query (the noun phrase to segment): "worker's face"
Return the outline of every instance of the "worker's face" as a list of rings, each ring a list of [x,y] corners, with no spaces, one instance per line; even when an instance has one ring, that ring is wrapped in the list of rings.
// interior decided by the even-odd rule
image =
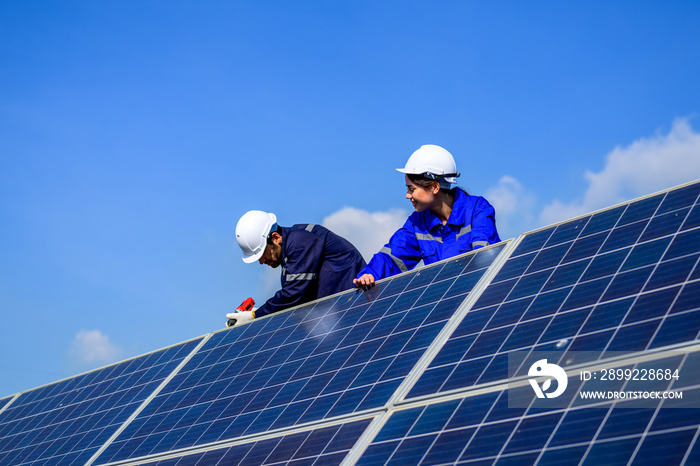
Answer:
[[[423,211],[433,206],[436,200],[436,196],[439,190],[439,186],[437,182],[427,187],[423,187],[415,184],[410,180],[408,176],[405,176],[405,180],[407,189],[406,198],[410,201],[417,212]]]
[[[281,257],[281,251],[282,237],[278,233],[274,232],[271,235],[272,243],[266,245],[265,251],[259,260],[260,265],[264,264],[274,268],[278,267],[280,265]]]

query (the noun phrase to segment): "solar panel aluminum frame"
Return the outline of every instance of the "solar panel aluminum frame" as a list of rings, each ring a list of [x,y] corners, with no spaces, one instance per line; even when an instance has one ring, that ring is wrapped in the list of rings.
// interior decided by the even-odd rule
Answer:
[[[95,466],[134,466],[193,455],[236,446],[282,437],[295,434],[309,432],[318,429],[342,425],[352,422],[370,419],[375,419],[382,408],[373,410],[374,412],[366,412],[359,414],[353,414],[341,416],[328,420],[311,422],[304,425],[278,429],[271,431],[250,435],[215,443],[199,445],[150,455],[142,457],[106,463],[100,463]]]
[[[0,409],[0,415],[8,408],[13,404],[15,400],[19,397],[20,393],[13,395],[4,398],[8,400]]]

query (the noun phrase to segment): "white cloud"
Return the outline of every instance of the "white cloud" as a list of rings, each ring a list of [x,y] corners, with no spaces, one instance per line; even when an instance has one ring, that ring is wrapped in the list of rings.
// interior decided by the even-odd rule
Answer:
[[[366,260],[368,260],[386,244],[393,233],[404,224],[409,214],[408,210],[400,209],[392,209],[382,212],[372,212],[351,207],[346,207],[324,218],[322,225],[351,242],[360,252]]]
[[[582,198],[568,203],[556,200],[544,207],[540,215],[541,225],[550,224],[658,191],[700,178],[700,133],[694,132],[686,118],[680,118],[675,120],[669,133],[665,135],[658,133],[652,137],[639,139],[626,147],[617,147],[608,154],[604,168],[598,173],[586,171],[584,177],[589,184]]]
[[[528,191],[518,180],[511,176],[506,175],[501,177],[497,185],[486,190],[484,197],[493,205],[496,212],[496,222],[500,237],[505,240],[509,238],[516,237],[534,227],[533,222],[535,218],[534,212],[536,199],[534,194]]]
[[[81,366],[92,366],[112,363],[120,360],[123,356],[123,350],[118,346],[112,343],[108,335],[104,334],[99,330],[90,330],[82,329],[76,335],[70,346],[68,353],[72,363]]]

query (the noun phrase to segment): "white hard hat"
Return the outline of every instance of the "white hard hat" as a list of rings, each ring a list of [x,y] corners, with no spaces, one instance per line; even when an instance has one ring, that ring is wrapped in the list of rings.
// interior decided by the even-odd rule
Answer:
[[[423,145],[410,156],[403,169],[397,169],[400,173],[422,175],[430,178],[443,180],[449,184],[453,184],[457,183],[457,179],[460,175],[457,169],[455,161],[451,153],[442,147],[435,145]]]
[[[251,263],[257,261],[263,254],[267,243],[267,239],[271,232],[277,229],[277,217],[272,213],[256,210],[251,210],[242,216],[237,223],[235,231],[236,239],[243,252],[242,260],[246,263]]]

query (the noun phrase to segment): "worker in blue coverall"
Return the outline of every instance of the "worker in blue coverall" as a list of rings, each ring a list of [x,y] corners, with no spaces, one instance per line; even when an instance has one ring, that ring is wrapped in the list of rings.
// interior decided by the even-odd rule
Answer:
[[[410,200],[415,210],[409,217],[403,227],[396,232],[387,243],[357,275],[354,284],[359,287],[371,286],[377,280],[410,270],[422,261],[426,265],[501,241],[495,223],[495,210],[485,198],[470,195],[462,189],[455,186],[459,174],[453,156],[444,148],[434,145],[423,145],[410,156],[404,168],[396,170],[404,174],[407,190],[406,198]]]
[[[320,225],[308,224],[298,224],[288,228],[279,226],[275,214],[254,210],[242,216],[236,227],[236,239],[243,252],[243,261],[247,263],[258,262],[274,268],[282,266],[281,280],[282,288],[271,298],[260,307],[250,311],[241,311],[227,314],[227,318],[234,320],[236,325],[301,304],[353,288],[353,279],[366,264],[361,254],[350,242]]]

